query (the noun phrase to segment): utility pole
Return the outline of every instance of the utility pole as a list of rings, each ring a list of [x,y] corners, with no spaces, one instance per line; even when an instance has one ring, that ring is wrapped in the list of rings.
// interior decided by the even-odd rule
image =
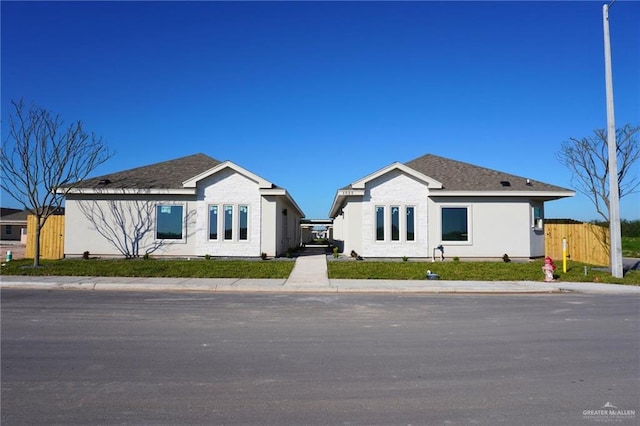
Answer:
[[[606,105],[607,109],[607,133],[608,155],[609,189],[609,219],[610,241],[610,254],[611,274],[617,278],[622,278],[623,274],[620,219],[619,190],[617,163],[617,154],[615,120],[613,96],[613,89],[611,55],[609,25],[609,6],[615,2],[615,0],[609,5],[603,5],[604,52],[605,58]]]

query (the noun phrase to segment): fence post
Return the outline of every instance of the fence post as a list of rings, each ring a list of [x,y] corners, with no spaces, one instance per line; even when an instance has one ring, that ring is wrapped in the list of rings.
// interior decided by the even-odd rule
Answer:
[[[565,236],[562,240],[562,251],[563,269],[563,273],[566,273],[567,271],[567,240]]]

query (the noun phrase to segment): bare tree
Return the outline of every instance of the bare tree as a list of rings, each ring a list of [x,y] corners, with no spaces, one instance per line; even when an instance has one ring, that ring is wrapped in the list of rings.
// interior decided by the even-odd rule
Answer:
[[[123,189],[119,194],[105,191],[99,199],[76,200],[76,203],[80,211],[91,224],[92,228],[96,231],[113,247],[127,259],[138,258],[143,250],[143,255],[149,255],[162,250],[173,243],[169,240],[158,239],[154,236],[156,229],[154,218],[158,204],[157,200],[147,198],[147,190],[138,190],[134,196]],[[191,223],[195,217],[195,211],[188,212],[184,219],[186,223]],[[188,226],[187,229],[194,229],[187,237],[191,236],[196,229],[192,226]],[[99,189],[95,189],[96,193],[100,193]]]
[[[100,137],[84,132],[82,121],[77,121],[65,127],[62,119],[43,108],[33,104],[25,108],[24,101],[11,101],[13,108],[8,121],[8,135],[0,151],[0,188],[36,217],[34,266],[39,266],[40,248],[40,233],[48,218],[60,208],[68,191],[75,187],[75,183],[84,179],[97,167],[113,156]]]
[[[596,129],[593,136],[580,139],[574,138],[562,143],[561,148],[557,155],[559,159],[572,173],[572,186],[591,200],[595,207],[597,212],[605,221],[609,222],[609,206],[608,163],[609,159],[608,155],[607,134],[604,129]],[[619,198],[637,191],[640,183],[639,179],[631,174],[632,165],[640,158],[640,147],[637,140],[637,134],[640,130],[640,126],[633,127],[629,123],[616,131]]]
[[[95,230],[103,237],[127,259],[140,257],[140,244],[155,231],[154,222],[155,202],[141,199],[125,199],[124,191],[121,199],[106,198],[102,201],[95,200],[83,200],[77,201],[79,209],[90,222]],[[152,240],[153,244],[145,249],[145,254],[151,254],[161,247],[162,241]]]

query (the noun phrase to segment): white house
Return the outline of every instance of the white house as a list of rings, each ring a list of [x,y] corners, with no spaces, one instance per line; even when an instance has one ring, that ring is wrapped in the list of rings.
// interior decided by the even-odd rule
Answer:
[[[333,221],[333,239],[345,253],[355,252],[364,257],[413,257],[422,258],[440,256],[439,246],[443,247],[445,257],[476,258],[497,258],[506,254],[511,258],[532,258],[544,256],[544,202],[576,195],[572,190],[489,169],[428,154],[405,163],[395,162],[337,191],[329,214]]]
[[[89,179],[76,184],[66,197],[65,240],[65,256],[78,256],[88,251],[91,255],[133,257],[148,254],[156,256],[207,256],[259,257],[264,253],[269,256],[281,255],[300,242],[300,220],[304,217],[304,213],[286,190],[229,161],[221,162],[202,153]]]

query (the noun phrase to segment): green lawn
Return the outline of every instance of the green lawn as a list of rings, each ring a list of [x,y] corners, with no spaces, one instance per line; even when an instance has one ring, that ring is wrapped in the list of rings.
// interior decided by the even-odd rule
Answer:
[[[2,267],[1,274],[7,275],[58,276],[107,276],[140,277],[229,278],[288,278],[295,263],[291,260],[181,260],[138,259],[134,260],[113,259],[107,260],[93,259],[89,260],[73,259],[54,261],[42,261],[42,268],[31,268],[32,260],[25,259],[11,262]],[[336,261],[330,260],[328,264],[329,277],[333,279],[381,279],[418,280],[425,279],[427,269],[438,274],[442,280],[518,281],[543,281],[542,260],[530,262],[460,262],[448,261],[444,262],[390,261]],[[557,263],[556,275],[560,281],[583,282],[601,282],[640,285],[640,271],[631,271],[622,279],[613,278],[609,273],[596,269],[590,265],[569,261],[567,273],[563,273],[561,261]],[[587,266],[587,275],[583,274]]]
[[[542,270],[543,261],[529,262],[455,262],[451,261],[441,262],[420,262],[332,261],[328,262],[329,279],[408,279],[415,280],[424,279],[427,270],[438,274],[442,280],[520,281],[543,281],[544,277]],[[616,279],[607,272],[596,269],[591,265],[568,261],[566,274],[562,272],[562,263],[556,263],[557,268],[555,274],[560,281],[583,282],[601,282],[640,285],[640,271],[632,271],[626,274],[623,279]],[[586,265],[587,275],[583,274]]]
[[[129,260],[117,259],[105,260],[93,259],[89,260],[75,259],[52,261],[42,260],[40,268],[32,268],[33,260],[26,259],[11,262],[2,268],[2,274],[7,275],[56,276],[112,276],[135,277],[180,277],[203,278],[287,278],[294,266],[294,262],[287,260],[201,260],[145,260],[141,259]]]

